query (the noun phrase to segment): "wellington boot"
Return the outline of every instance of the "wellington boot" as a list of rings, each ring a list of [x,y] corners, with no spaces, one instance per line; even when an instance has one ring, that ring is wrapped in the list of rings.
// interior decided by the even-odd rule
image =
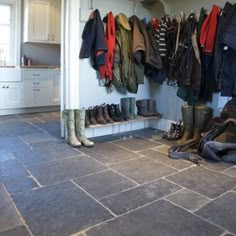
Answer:
[[[76,109],[75,112],[75,121],[76,135],[79,140],[82,144],[83,145],[87,147],[91,147],[95,144],[93,142],[86,138],[85,133],[85,109]]]
[[[148,117],[152,116],[152,113],[148,111],[148,107],[147,104],[148,106],[147,101],[148,103],[147,99],[142,99],[144,100],[140,100],[136,101],[136,103],[138,111],[138,115],[145,116],[143,117]]]
[[[103,116],[103,113],[102,106],[97,106],[95,107],[96,113],[96,120],[98,124],[106,124],[107,123]]]
[[[102,107],[103,117],[107,123],[114,123],[114,122],[110,116],[108,112],[108,105],[107,104],[103,104]]]
[[[89,107],[88,109],[88,113],[89,119],[91,125],[96,125],[97,123],[96,119],[95,118],[95,112],[93,107]]]
[[[211,120],[212,116],[212,109],[206,106],[195,106],[194,123],[194,139],[200,139],[201,137],[202,131],[203,133],[209,121]]]
[[[85,126],[87,129],[90,125],[91,124],[89,118],[89,114],[88,110],[86,110],[85,121]]]
[[[181,144],[185,142],[193,137],[193,133],[194,119],[194,108],[193,106],[185,105],[181,107],[182,114],[182,118],[184,126],[184,133],[182,137],[177,143]]]
[[[77,147],[81,146],[81,142],[77,139],[75,131],[75,121],[74,110],[70,109],[66,110],[65,109],[63,113],[65,122],[67,133],[67,143],[73,147]]]
[[[130,98],[121,98],[120,100],[122,115],[124,120],[129,120],[130,118],[130,113],[129,115],[130,109]]]
[[[136,118],[135,109],[135,101],[136,101],[135,97],[131,97],[129,98],[130,100],[130,106],[129,115],[129,119],[135,119]]]
[[[154,100],[148,99],[147,102],[148,106],[148,110],[151,114],[152,113],[153,116],[159,116],[160,115],[157,111],[156,105],[156,101]]]

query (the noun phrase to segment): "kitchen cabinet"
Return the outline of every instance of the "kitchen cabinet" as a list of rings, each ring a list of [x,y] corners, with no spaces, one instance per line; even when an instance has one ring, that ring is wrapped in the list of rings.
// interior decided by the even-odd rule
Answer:
[[[32,42],[45,43],[60,44],[60,37],[61,15],[61,0],[25,0],[24,3],[24,42]]]
[[[26,69],[23,71],[24,93],[24,106],[27,107],[36,107],[51,106],[60,105],[60,71],[58,70],[44,69]]]
[[[0,83],[0,107],[1,109],[10,108],[16,108],[21,107],[24,105],[23,92],[23,83],[21,82],[10,82],[8,83]]]
[[[50,73],[50,77],[52,81],[52,89],[53,87],[52,94],[52,104],[55,105],[59,105],[60,103],[60,70],[51,70]]]

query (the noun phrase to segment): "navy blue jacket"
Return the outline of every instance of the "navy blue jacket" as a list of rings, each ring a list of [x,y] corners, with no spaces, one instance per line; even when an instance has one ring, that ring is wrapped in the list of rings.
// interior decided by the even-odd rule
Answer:
[[[87,58],[91,58],[93,66],[96,70],[98,70],[100,66],[105,64],[105,55],[107,51],[107,48],[104,35],[104,29],[100,14],[98,10],[97,9],[93,12],[92,12],[90,16],[88,21],[87,21],[82,34],[82,38],[83,40],[80,53],[80,59]]]

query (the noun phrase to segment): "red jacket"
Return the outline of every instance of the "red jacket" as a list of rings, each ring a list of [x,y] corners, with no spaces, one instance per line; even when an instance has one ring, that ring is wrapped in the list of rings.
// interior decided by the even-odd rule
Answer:
[[[108,78],[110,82],[111,81],[113,80],[113,68],[114,58],[114,54],[116,39],[116,33],[114,16],[113,16],[112,12],[109,12],[107,16],[107,22],[106,26],[105,39],[108,51],[107,49],[107,52],[105,58],[105,65],[99,67],[99,70],[101,78]]]
[[[214,5],[213,6],[211,12],[206,18],[203,23],[201,29],[200,40],[200,44],[203,52],[209,54],[207,55],[212,55],[214,49],[216,33],[218,24],[218,18],[220,13],[220,9],[218,6]]]

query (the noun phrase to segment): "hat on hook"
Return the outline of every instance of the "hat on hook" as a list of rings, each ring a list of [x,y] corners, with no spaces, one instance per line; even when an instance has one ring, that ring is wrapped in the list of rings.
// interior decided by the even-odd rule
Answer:
[[[131,30],[131,28],[129,22],[129,21],[126,15],[122,13],[119,13],[117,17],[116,18],[118,22],[119,22],[121,26],[127,30]]]

